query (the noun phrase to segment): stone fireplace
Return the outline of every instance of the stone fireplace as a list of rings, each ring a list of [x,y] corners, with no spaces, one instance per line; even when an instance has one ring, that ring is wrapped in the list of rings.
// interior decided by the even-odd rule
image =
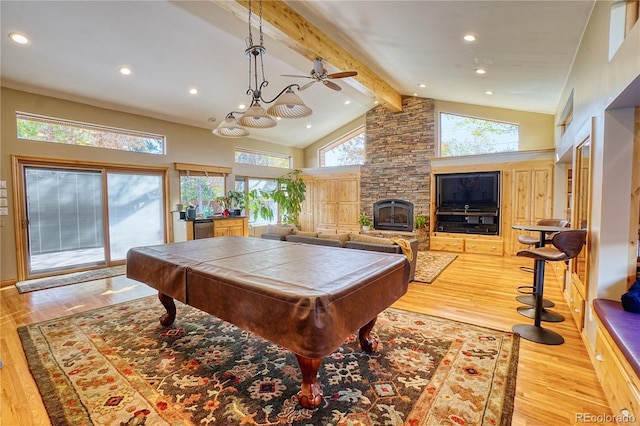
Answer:
[[[391,199],[407,201],[413,205],[410,229],[416,214],[430,214],[431,160],[435,155],[435,111],[433,99],[403,96],[402,101],[402,111],[397,112],[389,111],[385,106],[379,105],[368,112],[366,116],[366,144],[365,163],[360,170],[360,210],[370,217],[374,217],[373,205],[378,201]],[[428,250],[429,246],[428,233],[415,233],[420,242],[420,250]],[[376,231],[384,234],[398,232],[406,233],[406,231]]]
[[[375,202],[373,207],[374,213],[374,230],[385,230],[413,232],[413,204],[407,201],[398,199],[386,199]]]

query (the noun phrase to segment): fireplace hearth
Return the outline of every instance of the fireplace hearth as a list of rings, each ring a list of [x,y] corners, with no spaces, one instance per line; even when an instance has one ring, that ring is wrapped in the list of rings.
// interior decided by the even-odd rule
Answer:
[[[396,199],[385,199],[374,203],[373,209],[374,213],[374,229],[379,230],[403,231],[410,232],[413,230],[413,203],[404,200]]]

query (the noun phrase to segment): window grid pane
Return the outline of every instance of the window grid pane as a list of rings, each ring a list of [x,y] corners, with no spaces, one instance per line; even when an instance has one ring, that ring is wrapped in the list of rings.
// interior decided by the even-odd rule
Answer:
[[[46,142],[121,150],[131,152],[138,152],[162,155],[165,150],[165,136],[114,128],[47,117],[24,113],[16,113],[17,138]]]
[[[272,167],[285,168],[289,169],[292,168],[291,159],[292,157],[273,153],[263,153],[240,149],[235,149],[235,162],[241,164],[245,164],[258,165]]]
[[[365,138],[364,125],[326,145],[319,150],[319,163],[320,167],[329,167],[347,165],[359,165],[364,164],[365,158]]]
[[[441,113],[440,118],[440,157],[448,157],[519,151],[519,125],[458,115]]]

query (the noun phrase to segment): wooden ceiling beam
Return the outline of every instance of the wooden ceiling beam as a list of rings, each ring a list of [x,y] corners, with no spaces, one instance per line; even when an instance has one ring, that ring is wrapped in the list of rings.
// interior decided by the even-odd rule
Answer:
[[[263,30],[272,37],[284,43],[293,50],[311,61],[321,58],[341,71],[353,70],[359,73],[353,78],[358,84],[354,87],[364,93],[369,94],[391,111],[397,112],[402,110],[402,104],[401,95],[386,82],[365,65],[281,0],[262,1],[262,17],[265,24]],[[247,10],[250,4],[249,0],[223,1],[214,2],[247,22],[248,17]],[[260,5],[258,1],[251,2],[252,12],[258,15]],[[240,10],[236,5],[242,6]]]

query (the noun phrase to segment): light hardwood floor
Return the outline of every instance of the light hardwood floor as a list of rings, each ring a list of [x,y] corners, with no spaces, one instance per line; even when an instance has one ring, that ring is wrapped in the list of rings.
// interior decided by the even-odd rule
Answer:
[[[547,346],[521,340],[513,425],[564,425],[581,424],[575,419],[578,413],[597,415],[610,414],[610,410],[585,348],[562,295],[559,282],[548,269],[544,296],[557,302],[553,310],[568,318],[564,322],[544,325],[562,334],[566,341],[561,346]],[[13,286],[0,291],[1,307],[1,327],[0,360],[5,364],[0,373],[0,424],[6,426],[47,425],[49,422],[36,386],[30,374],[16,329],[20,326],[154,294],[155,291],[144,285],[121,276],[87,283],[19,295]],[[431,284],[411,283],[407,294],[393,306],[396,307],[503,330],[510,330],[513,324],[533,322],[516,313],[515,287],[531,283],[531,275],[519,270],[518,266],[528,263],[524,258],[499,258],[490,256],[462,254]]]

